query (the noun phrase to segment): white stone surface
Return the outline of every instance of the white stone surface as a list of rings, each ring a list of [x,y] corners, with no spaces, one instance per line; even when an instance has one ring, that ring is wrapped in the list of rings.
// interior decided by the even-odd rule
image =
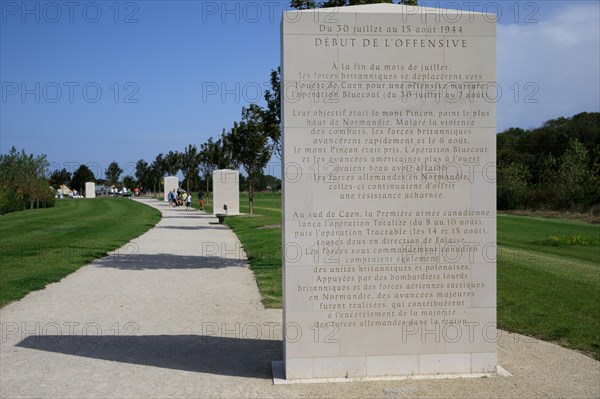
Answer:
[[[488,373],[496,367],[495,323],[496,319],[495,100],[489,96],[495,93],[495,16],[486,14],[381,4],[323,10],[292,11],[284,14],[282,30],[284,204],[283,209],[284,259],[284,321],[289,330],[299,330],[300,335],[286,334],[284,353],[286,378],[290,380]]]
[[[95,186],[96,186],[94,182],[86,182],[85,189],[85,198],[96,198]]]
[[[176,191],[179,187],[179,178],[176,176],[169,176],[164,178],[164,201],[168,201],[168,193],[175,189]]]
[[[229,215],[239,215],[239,170],[222,169],[224,170],[217,170],[213,172],[213,195],[214,199],[213,214],[227,213]],[[227,206],[227,211],[223,210],[225,205]]]

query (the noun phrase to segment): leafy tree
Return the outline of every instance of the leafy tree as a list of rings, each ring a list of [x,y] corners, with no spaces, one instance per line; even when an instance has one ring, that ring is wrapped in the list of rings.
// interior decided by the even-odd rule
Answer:
[[[202,161],[202,157],[198,150],[196,146],[191,144],[185,148],[184,152],[180,154],[180,165],[182,173],[186,181],[186,191],[190,191],[192,182],[196,182],[199,174],[200,169],[200,165]]]
[[[164,159],[164,171],[170,176],[175,176],[181,168],[180,164],[181,158],[180,154],[175,151],[169,151]]]
[[[200,161],[199,170],[206,183],[206,193],[210,192],[209,188],[210,180],[214,171],[218,168],[219,164],[218,158],[221,151],[221,141],[214,142],[211,136],[205,143],[201,144],[199,153],[200,157]]]
[[[140,158],[136,164],[136,170],[135,175],[141,188],[145,188],[151,186],[153,183],[151,174],[151,170],[147,162]]]
[[[135,179],[131,176],[128,175],[123,178],[123,186],[125,189],[126,187],[128,191],[132,191],[135,186]]]
[[[319,4],[319,7],[328,8],[339,7],[343,7],[349,5],[349,4],[348,0],[329,0]]]
[[[497,157],[498,163],[509,164],[515,162],[523,164],[529,164],[531,161],[531,157],[527,151],[523,151],[523,147],[527,145],[528,136],[529,132],[520,128],[510,128],[497,136]]]
[[[235,160],[233,152],[233,146],[232,139],[230,134],[226,134],[225,130],[224,128],[221,136],[216,143],[217,150],[215,159],[217,167],[217,169],[236,169],[239,163]]]
[[[582,210],[591,209],[600,202],[599,172],[600,158],[600,113],[591,113],[583,112],[570,118],[562,117],[549,120],[540,127],[526,130],[518,128],[510,128],[497,135],[498,185],[498,206],[507,206],[502,196],[501,176],[514,176],[514,169],[510,170],[510,164],[517,164],[527,169],[528,173],[527,186],[528,195],[512,198],[513,207],[531,206],[541,208]],[[506,172],[503,168],[509,168]],[[518,202],[523,200],[527,203]]]
[[[70,187],[72,174],[64,168],[60,170],[56,170],[51,173],[49,181],[52,187],[57,189],[63,184]]]
[[[195,174],[183,179],[182,183],[181,184],[182,187],[190,187],[189,189],[185,189],[189,192],[193,192],[196,191],[203,186],[199,175]]]
[[[149,172],[153,187],[156,193],[156,187],[165,181],[163,180],[164,176],[166,167],[164,158],[162,153],[159,153],[155,159],[149,167],[150,171]],[[159,189],[160,191],[160,186]]]
[[[94,175],[90,168],[83,164],[74,172],[71,183],[72,187],[71,188],[79,192],[83,192],[86,182],[95,182],[96,180]]]
[[[392,3],[392,0],[329,0],[322,3],[321,7],[336,7],[351,6],[368,4],[385,3]]]
[[[309,9],[316,8],[317,6],[315,1],[313,0],[292,0],[291,3],[291,7],[301,10],[305,9]]]
[[[159,153],[155,158],[155,159],[150,166],[150,168],[155,175],[162,177],[164,177],[166,170],[165,160],[162,153]]]
[[[330,0],[318,3],[313,0],[291,0],[291,7],[301,10],[305,9],[309,9],[323,7],[336,7],[351,6],[368,4],[385,3],[393,3],[393,0]],[[418,0],[400,0],[398,4],[417,6],[418,4]]]
[[[244,192],[247,192],[248,182],[248,178],[242,174],[240,174],[239,177],[239,185],[240,189]]]
[[[515,209],[525,206],[528,192],[528,181],[530,174],[526,166],[516,163],[512,163],[508,165],[499,165],[498,169],[497,192],[497,208],[501,210]]]
[[[281,77],[280,66],[276,70],[272,70],[270,79],[271,83],[271,89],[266,91],[264,96],[267,106],[264,116],[264,125],[267,134],[271,140],[275,154],[281,157],[281,87]]]
[[[115,184],[119,182],[119,179],[122,173],[123,173],[123,169],[119,167],[118,163],[115,161],[111,162],[108,167],[105,171],[105,175],[107,179],[111,184]]]
[[[571,139],[567,149],[561,158],[558,174],[563,191],[563,204],[570,208],[574,208],[578,205],[586,208],[599,203],[600,199],[600,191],[599,186],[600,180],[597,173],[597,167],[593,169],[589,169],[589,159],[588,152],[584,145],[576,139]]]
[[[244,168],[248,176],[249,208],[249,213],[253,215],[253,209],[254,191],[257,184],[257,180],[270,159],[273,151],[269,145],[268,138],[264,128],[264,110],[256,104],[250,104],[249,108],[243,108],[242,113],[242,121],[238,123],[234,123],[234,126],[230,133],[230,141],[233,157],[236,162]]]
[[[271,175],[265,175],[261,173],[257,180],[258,180],[256,191],[266,191],[270,188],[273,191],[277,191],[281,190],[281,179],[275,177]]]
[[[24,150],[19,151],[13,146],[7,155],[0,155],[0,213],[5,213],[15,211],[23,210],[29,207],[30,209],[42,207],[53,206],[54,202],[54,197],[47,178],[49,164],[45,155],[35,156],[33,154],[27,155]]]
[[[231,139],[230,135],[225,133],[225,128],[218,140],[214,141],[212,137],[200,146],[200,166],[199,164],[200,173],[206,185],[207,201],[210,190],[210,180],[211,182],[213,172],[218,169],[233,169],[237,168],[237,163],[232,159],[231,143]]]

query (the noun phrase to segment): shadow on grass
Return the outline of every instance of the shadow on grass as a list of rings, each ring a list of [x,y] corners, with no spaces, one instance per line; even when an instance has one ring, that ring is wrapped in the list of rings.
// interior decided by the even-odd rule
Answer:
[[[226,257],[216,256],[191,256],[167,254],[134,254],[112,255],[94,262],[94,266],[115,268],[123,270],[151,270],[198,269],[218,269],[232,267],[247,267],[248,263],[239,252],[241,249],[231,248],[229,252],[225,253]]]
[[[282,359],[282,342],[273,340],[227,338],[202,335],[175,335],[125,336],[79,336],[44,335],[27,337],[16,345],[19,347],[82,357],[155,367],[230,376],[271,379],[271,360]]]

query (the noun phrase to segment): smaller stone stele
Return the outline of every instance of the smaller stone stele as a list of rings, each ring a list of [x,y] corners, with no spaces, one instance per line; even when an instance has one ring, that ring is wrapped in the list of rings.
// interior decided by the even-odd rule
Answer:
[[[85,198],[96,198],[96,193],[95,188],[96,186],[94,182],[86,182],[85,189]]]
[[[239,215],[239,170],[222,169],[224,170],[217,170],[213,172],[213,193],[214,199],[213,214],[218,215],[216,214]]]
[[[179,180],[177,176],[169,176],[164,178],[164,201],[168,201],[168,193],[179,188]]]

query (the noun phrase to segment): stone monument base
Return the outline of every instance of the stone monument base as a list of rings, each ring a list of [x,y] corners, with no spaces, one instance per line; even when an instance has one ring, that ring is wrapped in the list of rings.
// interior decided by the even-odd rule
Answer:
[[[510,373],[499,365],[496,366],[496,373],[444,374],[415,375],[401,376],[386,376],[372,377],[350,378],[334,378],[312,379],[303,379],[287,380],[285,377],[284,361],[271,361],[272,365],[273,385],[301,384],[322,383],[356,382],[377,381],[421,380],[434,379],[480,378],[501,377],[513,377]]]

